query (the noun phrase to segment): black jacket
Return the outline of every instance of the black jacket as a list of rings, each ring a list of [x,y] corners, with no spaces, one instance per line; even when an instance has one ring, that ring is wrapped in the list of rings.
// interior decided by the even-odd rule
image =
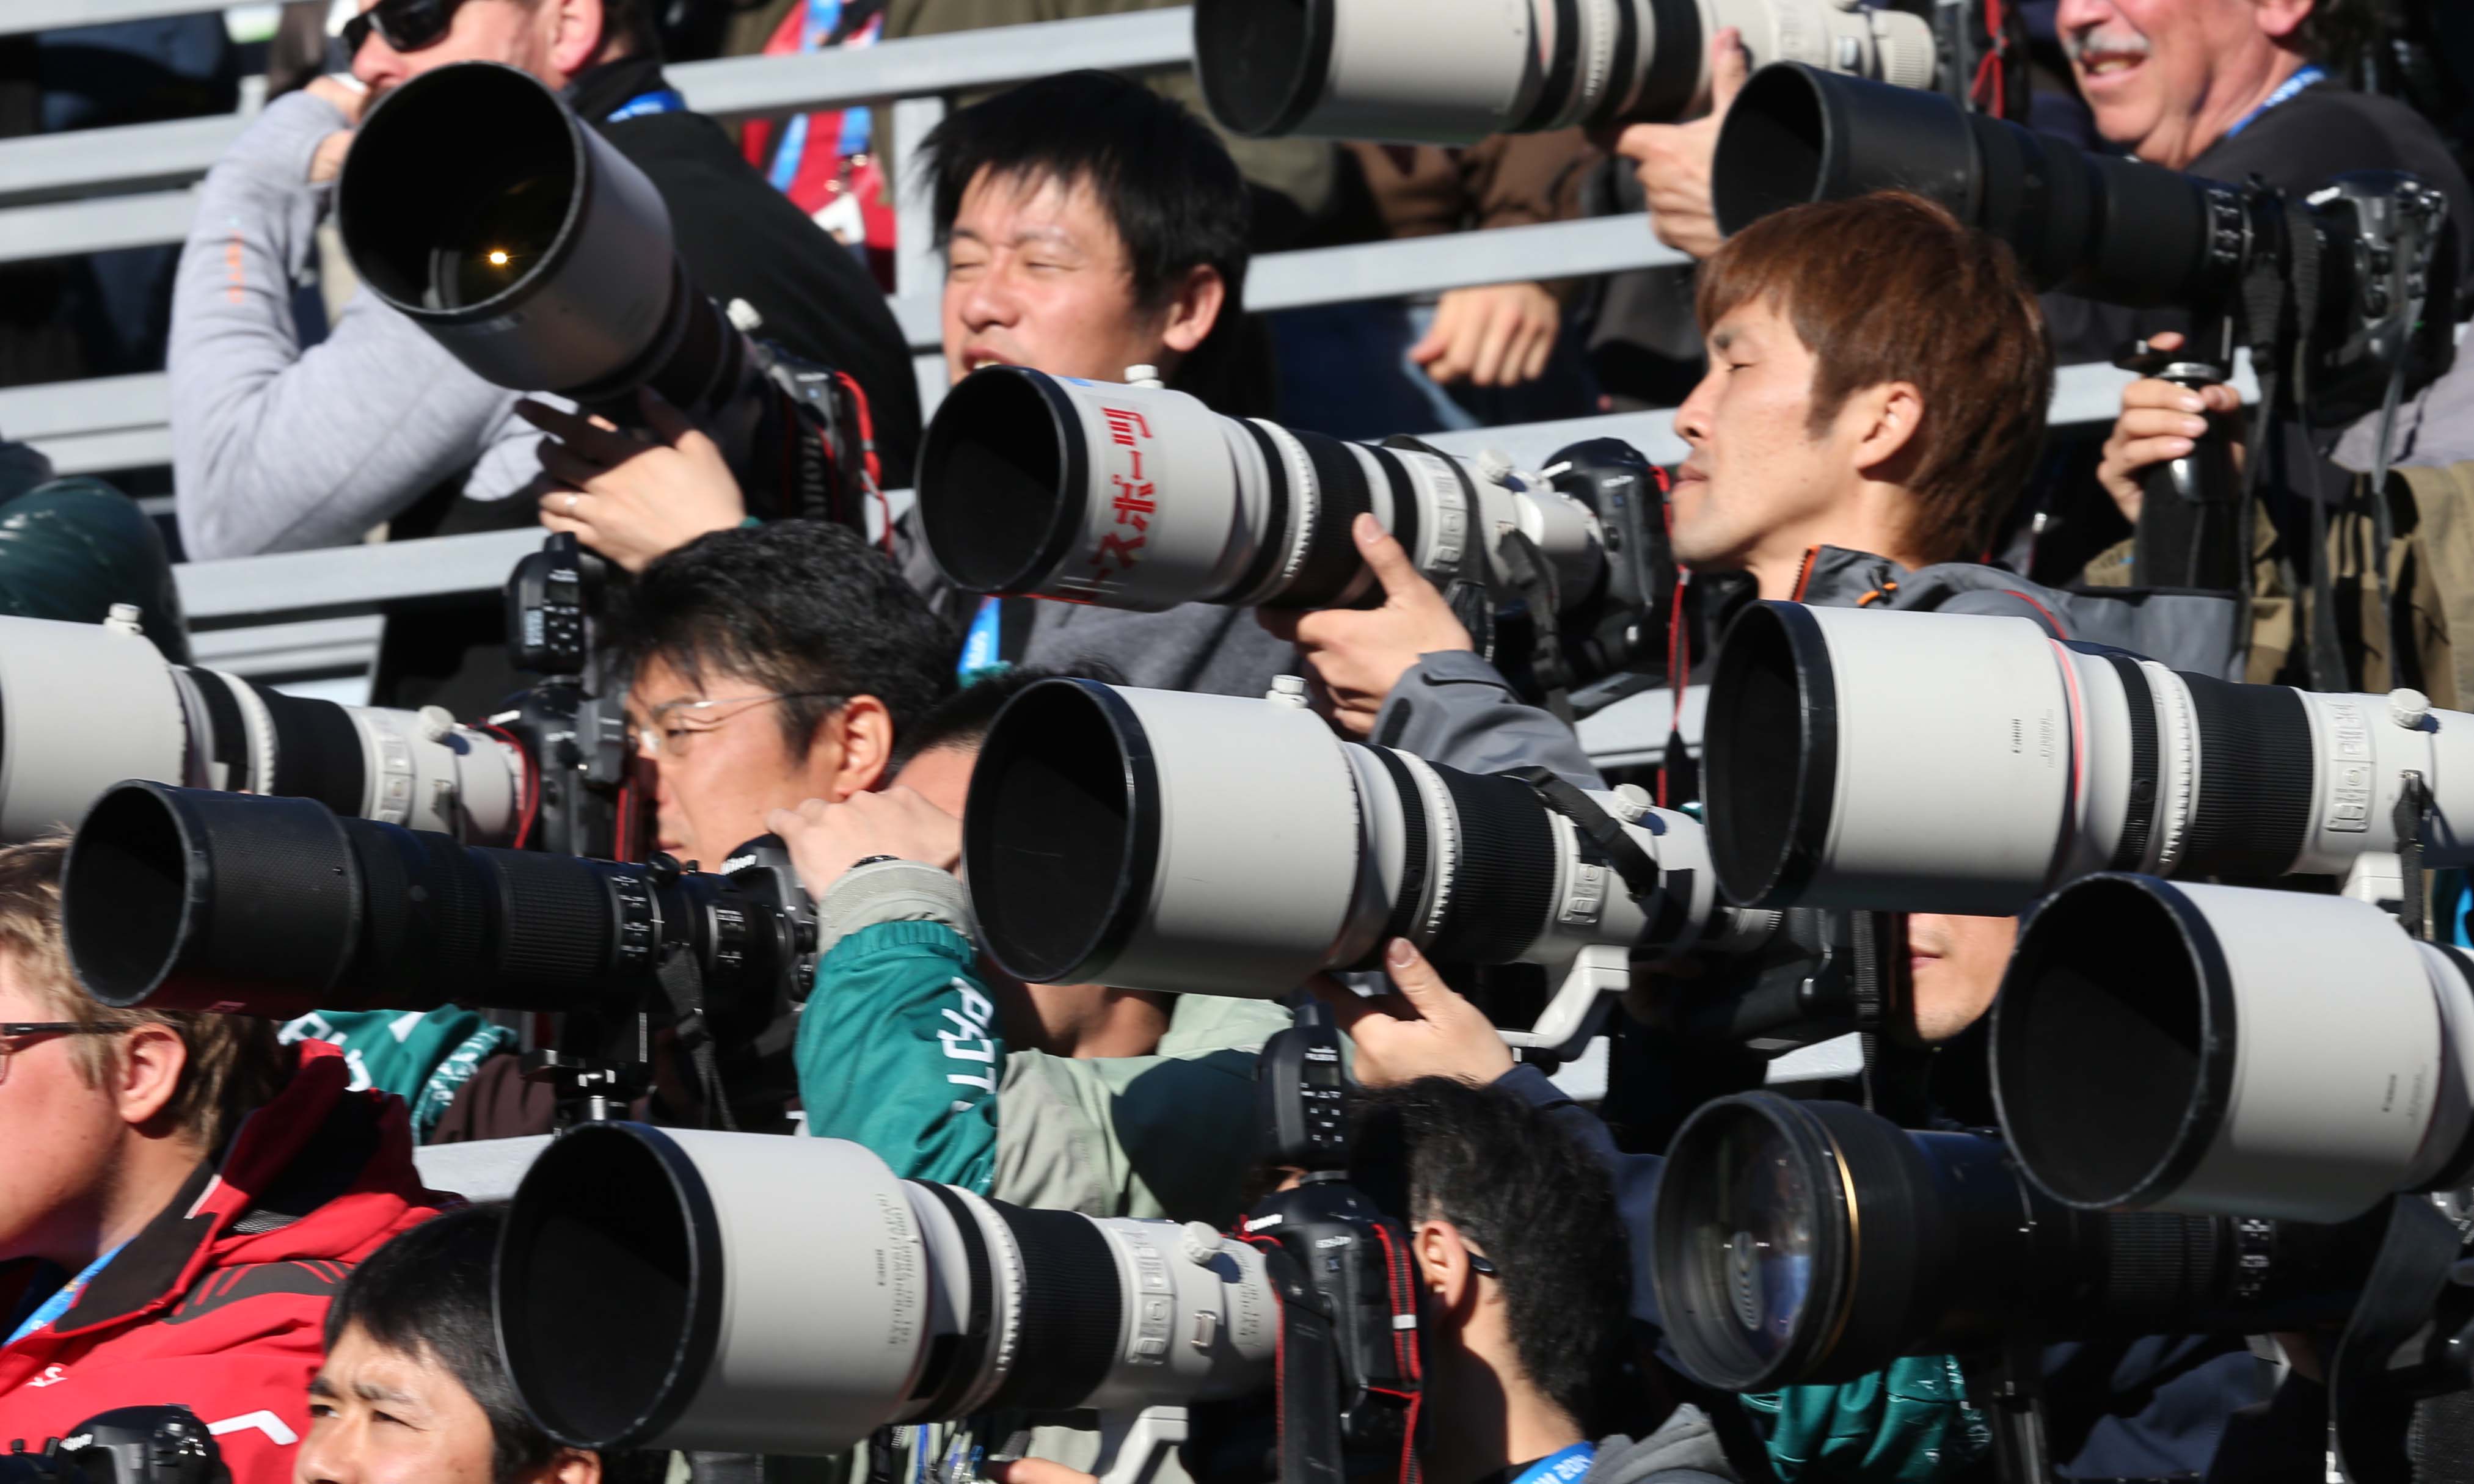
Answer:
[[[2397,170],[2417,176],[2445,194],[2458,233],[2462,282],[2474,277],[2474,193],[2436,127],[2403,103],[2322,83],[2307,88],[2210,147],[2193,161],[2186,174],[2231,183],[2244,183],[2254,176],[2292,195],[2314,191],[2341,173],[2368,170]],[[2162,330],[2183,328],[2191,317],[2180,309],[2136,310],[2052,293],[2043,300],[2059,365],[2109,361],[2130,340]]]
[[[687,111],[645,113],[616,122],[604,121],[629,100],[665,87],[659,64],[651,60],[626,60],[590,69],[568,91],[571,108],[653,181],[668,208],[675,246],[696,286],[723,302],[742,298],[764,317],[758,335],[812,361],[851,373],[868,396],[886,488],[908,487],[920,431],[920,409],[908,346],[878,284],[855,256],[772,186],[742,157],[724,128],[706,116]]]

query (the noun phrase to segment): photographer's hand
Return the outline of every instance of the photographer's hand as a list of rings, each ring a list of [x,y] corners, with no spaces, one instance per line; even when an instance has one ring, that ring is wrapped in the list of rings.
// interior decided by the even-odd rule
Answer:
[[[303,90],[337,108],[345,117],[347,127],[326,136],[315,149],[306,178],[312,185],[333,181],[339,175],[368,97],[367,92],[333,77],[320,76],[305,84]]]
[[[573,532],[585,544],[633,574],[661,555],[709,532],[738,528],[747,515],[743,497],[716,443],[648,387],[640,393],[640,404],[657,443],[621,431],[602,419],[566,413],[528,399],[516,403],[517,414],[547,435],[539,448],[543,470],[558,488],[540,497],[542,525],[555,532]]]
[[[1562,306],[1543,286],[1534,281],[1453,289],[1441,296],[1431,329],[1407,354],[1438,384],[1447,386],[1465,380],[1480,388],[1518,386],[1538,379],[1545,371],[1562,326]]]
[[[1713,38],[1710,59],[1712,104],[1707,116],[1683,125],[1637,124],[1622,129],[1607,148],[1633,161],[1646,196],[1654,232],[1661,241],[1698,259],[1714,254],[1722,240],[1711,203],[1711,167],[1720,128],[1733,102],[1749,76],[1750,64],[1737,29],[1726,28]]]
[[[2121,416],[2103,446],[2097,477],[2126,519],[2136,526],[2143,503],[2142,474],[2147,467],[2188,455],[2211,427],[2205,414],[2234,414],[2241,408],[2240,395],[2231,385],[2218,384],[2195,389],[2156,378],[2141,378],[2124,387]],[[2177,332],[2163,332],[2148,338],[2149,348],[2168,352],[2180,347],[2185,338]],[[2244,450],[2238,440],[2232,445],[2234,467],[2240,470]]]
[[[1318,978],[1308,986],[1355,1043],[1354,1077],[1368,1088],[1392,1086],[1427,1076],[1447,1076],[1479,1085],[1491,1083],[1514,1067],[1512,1053],[1491,1022],[1474,1005],[1450,988],[1428,961],[1404,938],[1387,944],[1385,964],[1397,993],[1376,998],[1363,997],[1330,978]]]
[[[776,809],[767,817],[766,826],[785,842],[802,884],[812,898],[822,898],[828,889],[858,862],[875,856],[890,856],[952,871],[960,858],[961,821],[944,812],[912,788],[898,786],[880,792],[861,792],[837,803],[812,798],[795,809]]]
[[[1328,705],[1318,706],[1343,731],[1361,738],[1370,734],[1386,698],[1399,680],[1426,653],[1471,650],[1471,638],[1441,593],[1414,567],[1406,551],[1370,514],[1358,515],[1351,533],[1366,562],[1381,584],[1385,603],[1370,610],[1261,610],[1257,616],[1265,630],[1298,646]]]

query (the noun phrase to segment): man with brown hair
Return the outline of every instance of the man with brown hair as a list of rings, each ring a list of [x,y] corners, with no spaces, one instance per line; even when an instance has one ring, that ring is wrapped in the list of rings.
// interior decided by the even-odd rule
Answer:
[[[1693,448],[1671,491],[1675,554],[1690,569],[1749,571],[1764,598],[1802,598],[1854,557],[1886,558],[1906,568],[1977,558],[1998,517],[2023,488],[2038,450],[2053,377],[2038,305],[2006,245],[1965,227],[1942,208],[1906,193],[1884,193],[1774,214],[1737,234],[1703,268],[1696,301],[1710,370],[1675,417],[1675,431]]]
[[[2054,374],[2038,302],[2008,248],[1916,195],[1885,193],[1776,212],[1734,235],[1701,269],[1697,305],[1710,366],[1674,418],[1675,432],[1691,447],[1668,496],[1671,546],[1680,564],[1698,573],[1746,573],[1760,599],[2026,616],[2062,638],[2114,643],[2183,668],[2222,674],[2231,653],[2232,607],[2216,599],[2153,593],[2129,601],[2060,593],[1979,562],[1995,524],[2023,489],[2038,456]],[[1409,574],[1377,608],[1264,616],[1306,657],[1336,721],[1351,731],[1421,755],[1452,754],[1479,730],[1508,726],[1516,710],[1503,678],[1469,653],[1470,638],[1432,586]],[[1367,523],[1361,550],[1378,572],[1406,567],[1392,538]],[[1531,739],[1501,758],[1560,766]]]
[[[114,1406],[177,1402],[193,1408],[215,1435],[235,1484],[277,1484],[291,1477],[294,1447],[306,1428],[305,1389],[320,1361],[324,1308],[351,1264],[439,1206],[413,1170],[407,1115],[400,1101],[376,1091],[352,1092],[342,1056],[317,1041],[279,1047],[270,1023],[249,1017],[102,1007],[73,982],[58,924],[64,839],[0,849],[0,1442],[24,1437],[31,1448]]]

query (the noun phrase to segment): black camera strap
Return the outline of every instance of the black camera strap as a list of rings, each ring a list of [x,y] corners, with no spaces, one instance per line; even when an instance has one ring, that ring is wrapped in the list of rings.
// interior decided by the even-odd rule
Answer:
[[[2431,1325],[2463,1248],[2460,1232],[2426,1195],[2393,1196],[2388,1227],[2329,1367],[2330,1414],[2333,1438],[2346,1478],[2375,1484],[2433,1477],[2418,1469],[2410,1449],[2419,1394],[2414,1338]]]
[[[2420,941],[2430,937],[2426,895],[2422,875],[2420,833],[2433,802],[2427,782],[2418,771],[2407,770],[2400,775],[2400,790],[2392,819],[2401,869],[2401,885],[2398,919],[2408,935]]]
[[[699,1094],[705,1104],[707,1125],[736,1133],[735,1121],[722,1088],[711,1026],[704,1011],[705,994],[702,969],[693,950],[675,943],[664,948],[657,971],[658,981],[674,1013],[674,1034],[680,1046],[688,1052],[699,1085]]]
[[[1506,771],[1506,776],[1527,784],[1549,809],[1570,821],[1602,853],[1623,882],[1634,899],[1645,905],[1657,897],[1662,883],[1661,868],[1620,824],[1582,789],[1541,766],[1533,765]]]

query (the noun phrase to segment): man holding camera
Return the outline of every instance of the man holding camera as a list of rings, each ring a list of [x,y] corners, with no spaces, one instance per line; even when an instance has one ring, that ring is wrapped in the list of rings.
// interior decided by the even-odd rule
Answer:
[[[960,853],[959,819],[982,738],[1002,704],[1045,674],[1020,671],[968,686],[905,740],[905,763],[886,792],[809,803],[772,818],[816,904],[823,930],[816,988],[799,1028],[796,1057],[809,1134],[849,1138],[869,1147],[906,1178],[963,1185],[1015,1204],[1109,1216],[1164,1216],[1226,1223],[1234,1214],[1249,1159],[1254,1053],[1291,1018],[1275,1001],[1173,995],[1091,985],[1023,985],[979,957],[965,891],[952,873]]]
[[[2008,249],[1916,196],[1887,193],[1776,212],[1736,234],[1701,270],[1697,294],[1710,368],[1674,419],[1690,450],[1667,497],[1672,550],[1690,572],[1746,575],[1758,597],[1826,605],[1999,613],[2029,617],[2060,636],[2116,642],[2182,668],[2220,673],[2231,649],[2231,606],[2201,598],[2149,597],[2143,606],[2058,593],[1975,561],[2029,476],[2042,435],[2053,373],[2037,301]],[[1469,740],[1472,716],[1497,740],[1519,741],[1506,727],[1522,710],[1433,588],[1397,559],[1397,543],[1370,528],[1359,539],[1388,594],[1381,608],[1265,616],[1297,642],[1344,729],[1422,755],[1445,756]],[[1551,748],[1554,735],[1532,711],[1530,749]],[[1566,771],[1548,754],[1496,762],[1538,761]]]
[[[2395,100],[2352,91],[2335,80],[2374,29],[2371,0],[2061,0],[2055,18],[2074,75],[2099,134],[2148,163],[2232,183],[2258,178],[2288,192],[2310,192],[2346,170],[2398,170],[2419,176],[2447,194],[2463,264],[2474,266],[2474,195],[2433,124]],[[1734,32],[1722,32],[1713,44],[1711,66],[1716,105],[1706,118],[1681,124],[1636,124],[1623,129],[1612,147],[1636,164],[1661,240],[1703,259],[1717,251],[1720,238],[1710,204],[1710,164],[1726,109],[1748,70]],[[2146,327],[2158,327],[2156,315],[2056,294],[2045,302],[2061,363],[2111,360]]]
[[[986,365],[1015,365],[1094,381],[1120,382],[1138,365],[1229,415],[1258,411],[1247,387],[1241,309],[1249,213],[1246,183],[1217,134],[1180,106],[1128,79],[1088,70],[1038,80],[955,111],[922,144],[932,163],[934,228],[948,257],[940,322],[948,374],[956,382]],[[968,628],[964,670],[1006,661],[1072,668],[1096,659],[1139,685],[1256,696],[1293,663],[1292,652],[1229,609],[1191,603],[1155,614],[1020,599],[983,601],[948,585],[903,522],[904,570],[941,615]],[[618,462],[598,474],[576,468],[574,482],[589,493],[658,478],[663,499],[692,502],[713,527],[735,523],[744,506],[727,469],[713,459]],[[578,458],[596,461],[594,448],[569,444]]]
[[[414,1168],[405,1109],[378,1091],[353,1092],[342,1055],[317,1041],[283,1049],[266,1021],[230,1015],[106,1009],[72,981],[58,922],[64,843],[52,840],[0,850],[0,1439],[44,1441],[110,1407],[175,1401],[191,1407],[213,1432],[235,1484],[279,1484],[290,1479],[326,1307],[349,1266],[437,1208]]]
[[[1637,1440],[1607,1430],[1642,1411],[1646,1399],[1627,1393],[1623,1321],[1629,1287],[1621,1221],[1602,1168],[1558,1118],[1507,1090],[1438,1074],[1361,1092],[1351,1136],[1350,1184],[1407,1232],[1417,1308],[1420,1382],[1414,1445],[1420,1477],[1442,1484],[1717,1484],[1736,1478],[1705,1414],[1682,1405]],[[1040,1457],[990,1464],[998,1484],[1091,1484],[1091,1476]],[[1197,1478],[1210,1484],[1209,1457],[1188,1456]]]
[[[690,110],[662,76],[648,0],[368,0],[346,32],[364,94],[325,79],[272,104],[208,175],[178,278],[169,358],[181,527],[191,558],[235,556],[351,541],[385,522],[400,536],[534,523],[535,432],[513,413],[516,395],[480,379],[407,320],[356,294],[323,342],[303,326],[322,316],[293,289],[317,253],[316,232],[361,112],[407,79],[447,63],[484,60],[518,67],[552,87],[662,192],[679,253],[697,286],[723,302],[741,299],[763,318],[759,333],[802,357],[851,373],[867,395],[886,479],[907,482],[919,426],[915,385],[904,338],[866,270],[744,163],[720,127]]]

